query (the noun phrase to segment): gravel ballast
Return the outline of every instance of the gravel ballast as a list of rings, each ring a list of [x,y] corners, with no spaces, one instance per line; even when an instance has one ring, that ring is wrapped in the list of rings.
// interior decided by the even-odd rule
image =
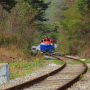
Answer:
[[[61,66],[53,63],[51,64],[50,64],[44,67],[43,68],[38,70],[31,74],[29,74],[24,77],[14,79],[9,81],[9,82],[2,84],[0,84],[0,90],[3,89],[13,86],[17,85],[18,84],[22,83],[26,81],[28,81],[35,78],[48,73],[60,67]],[[84,77],[79,81],[74,84],[69,88],[66,90],[90,90],[90,71],[86,71],[88,72],[82,76]],[[76,57],[70,56],[70,57],[78,59],[80,57]],[[87,64],[90,69],[90,64],[89,63]],[[82,61],[84,61],[83,59]]]
[[[74,84],[69,88],[66,90],[90,90],[90,71],[87,71],[86,74],[83,75],[82,79]],[[77,57],[73,56],[67,56],[69,57],[76,58],[74,59],[79,59],[78,55]],[[90,63],[87,63],[87,65],[90,69]],[[81,61],[85,61],[87,59],[80,59]]]
[[[90,90],[90,71],[89,71],[85,74],[84,74],[82,79],[69,88],[66,90]]]
[[[8,88],[14,86],[18,84],[20,84],[27,81],[31,80],[37,77],[39,77],[52,71],[60,67],[62,65],[58,65],[53,63],[51,64],[50,64],[38,70],[31,74],[29,74],[23,77],[14,79],[9,81],[9,82],[2,84],[0,84],[0,90]]]

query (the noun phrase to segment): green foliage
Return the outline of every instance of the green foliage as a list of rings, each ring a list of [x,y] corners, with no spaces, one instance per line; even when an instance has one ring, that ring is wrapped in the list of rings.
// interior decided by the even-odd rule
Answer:
[[[60,20],[60,22],[63,26],[64,30],[67,30],[66,32],[68,33],[66,34],[74,35],[78,32],[79,32],[80,29],[78,29],[80,25],[79,22],[80,22],[79,19],[81,16],[79,12],[78,13],[76,8],[71,8],[71,9],[67,11],[64,13],[64,17],[67,19],[63,20]],[[67,24],[67,22],[68,22],[68,23]]]
[[[7,10],[8,12],[12,12],[10,11],[14,6],[15,8],[15,4],[18,2],[14,0],[0,0],[0,2],[3,7],[3,9]]]
[[[64,54],[61,56],[66,56],[68,54]]]
[[[71,65],[79,64],[83,64],[83,62],[75,61],[70,61],[72,62],[67,62],[67,64],[73,64]]]
[[[90,11],[90,0],[86,0],[87,7]]]
[[[90,68],[88,68],[88,71],[90,71]]]
[[[17,62],[14,63],[9,63],[10,66],[14,66],[14,68],[16,68],[21,64]]]
[[[57,45],[58,43],[57,51],[58,49],[60,53],[63,54],[68,54],[69,52],[69,46],[70,42],[69,42],[67,37],[64,37],[68,35],[64,32],[64,34],[62,30],[58,35],[58,40]]]
[[[44,18],[45,14],[45,10],[47,9],[49,4],[51,3],[49,2],[50,3],[45,3],[44,0],[25,0],[23,1],[30,3],[28,4],[32,5],[32,9],[33,7],[36,11],[37,9],[37,15],[35,17],[32,21],[35,20],[44,21],[49,20]],[[31,23],[32,23],[32,22],[31,21]]]
[[[35,43],[37,46],[40,42],[41,38],[45,37],[49,37],[53,39],[55,44],[57,41],[57,36],[58,30],[57,32],[58,25],[54,24],[42,24],[38,26],[38,33],[37,31],[38,35],[37,37],[36,35],[36,39]]]
[[[45,10],[49,7],[47,6],[51,3],[45,3],[44,0],[18,0],[17,4],[16,1],[12,0],[7,0],[6,3],[6,5],[9,7],[6,7],[8,11],[11,10],[11,14],[6,11],[4,13],[2,8],[2,12],[0,17],[3,18],[3,19],[0,24],[0,31],[1,32],[2,30],[3,35],[3,37],[0,32],[0,38],[0,45],[5,45],[10,46],[8,45],[15,44],[17,48],[17,49],[21,50],[24,54],[25,52],[26,57],[30,56],[28,55],[33,53],[30,53],[29,52],[34,41],[35,34],[36,35],[37,35],[36,31],[38,24],[39,19],[40,21],[47,20],[44,18],[45,14]],[[5,1],[2,1],[4,0],[0,1],[1,3]],[[15,8],[12,7],[16,6],[15,7]],[[7,3],[8,2],[10,3]]]
[[[85,4],[87,4],[87,8],[90,9],[90,0],[79,0],[77,1],[75,6],[79,8],[80,11],[84,9]]]
[[[58,5],[63,1],[61,0],[45,0],[43,1],[47,2],[51,1],[51,5],[50,3],[49,8],[47,8],[46,12],[45,10],[46,18],[50,19],[48,20],[49,21],[43,22],[48,24],[53,23],[58,21],[56,17],[55,16],[56,12],[59,10]]]
[[[86,2],[85,0],[79,0],[76,2],[76,6],[80,9],[78,10],[82,10],[83,9]]]
[[[86,59],[85,61],[86,63],[90,63],[90,59]]]
[[[54,61],[50,60],[51,61],[46,60],[39,60],[38,63],[38,68],[37,67],[37,61],[32,62],[28,62],[24,63],[24,75],[26,75],[30,73],[37,71],[36,70],[42,67],[47,65],[51,62],[51,63]],[[23,62],[15,62],[13,63],[9,63],[9,64],[11,68],[11,73],[9,73],[9,78],[12,79],[17,78],[23,76]]]
[[[36,56],[38,54],[32,51],[30,51],[30,55],[32,56]]]
[[[90,10],[88,10],[86,2],[83,2],[86,0],[75,0],[75,3],[74,1],[73,5],[71,4],[73,3],[68,1],[69,5],[65,4],[70,7],[69,8],[65,10],[62,9],[62,7],[66,6],[64,5],[60,8],[61,12],[61,14],[60,15],[64,17],[60,17],[60,23],[62,26],[61,30],[58,37],[59,38],[58,41],[59,41],[58,44],[58,48],[61,52],[65,52],[63,54],[67,53],[72,54],[76,54],[80,53],[83,49],[82,46],[89,42],[86,41],[89,41],[89,37],[88,32],[90,35],[90,30],[89,32],[90,26],[89,28],[90,24],[90,20],[89,22],[90,18],[89,16],[90,14]],[[70,4],[72,6],[69,6]]]
[[[81,74],[79,80],[82,80],[83,76],[83,74]]]
[[[7,45],[16,44],[17,42],[17,37],[15,36],[10,37],[8,36],[2,36],[0,40],[0,46],[3,45]]]
[[[68,6],[65,5],[60,8],[63,10],[64,10],[68,9]]]
[[[53,60],[52,59],[53,63],[63,65],[65,63],[63,61],[57,60]]]

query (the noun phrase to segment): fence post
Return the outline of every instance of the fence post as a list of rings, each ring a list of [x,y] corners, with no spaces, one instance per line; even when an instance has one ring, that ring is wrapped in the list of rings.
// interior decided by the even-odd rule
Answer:
[[[23,59],[23,82],[24,80],[24,63],[26,63],[25,59],[24,61]]]
[[[23,83],[24,81],[24,59],[23,61]]]

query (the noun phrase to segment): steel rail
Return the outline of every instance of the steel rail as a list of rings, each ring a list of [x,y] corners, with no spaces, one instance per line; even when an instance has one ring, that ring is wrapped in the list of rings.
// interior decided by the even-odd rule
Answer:
[[[70,87],[71,87],[71,84],[72,86],[75,82],[79,81],[81,74],[85,74],[87,72],[87,68],[88,68],[86,63],[80,60],[73,58],[64,56],[60,56],[62,57],[71,59],[77,61],[83,62],[83,66],[85,67],[83,71],[79,73],[76,77],[64,85],[60,87],[57,89],[55,90],[65,90]]]
[[[15,86],[5,89],[1,89],[4,90],[21,90],[29,86],[31,86],[47,78],[48,77],[53,75],[57,73],[63,69],[66,65],[65,61],[62,60],[62,59],[52,56],[55,58],[64,62],[64,64],[59,68],[49,73],[36,78],[29,81],[25,82],[21,84],[19,84]]]
[[[66,63],[64,62],[65,63],[61,66],[63,67],[58,68],[58,69],[51,72],[47,74],[40,77],[34,79],[26,82],[18,85],[16,86],[15,86],[5,89],[2,90],[23,90],[21,89],[25,88],[29,86],[33,86],[32,85],[37,83],[47,78],[48,77],[53,75],[60,71],[65,67]],[[60,87],[57,89],[55,90],[65,90],[70,87],[71,87],[71,84],[72,86],[75,82],[79,81],[79,79],[82,73],[83,74],[87,72],[87,68],[88,68],[85,62],[84,62],[80,60],[69,57],[64,56],[60,56],[62,57],[71,59],[77,61],[83,62],[83,64],[84,68],[82,72],[81,72],[73,79],[64,85]],[[62,60],[59,58],[55,56],[51,56],[58,59],[62,61],[64,60]]]

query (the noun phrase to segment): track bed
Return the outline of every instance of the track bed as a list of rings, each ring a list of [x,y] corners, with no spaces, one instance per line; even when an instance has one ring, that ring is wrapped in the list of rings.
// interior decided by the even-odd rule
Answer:
[[[70,61],[75,60],[75,59],[63,57],[57,56],[52,56],[55,57],[58,59],[63,59],[64,61],[64,63],[60,68],[56,70],[55,70],[52,72],[45,75],[41,77],[37,78],[36,79],[29,82],[24,83],[15,87],[13,87],[5,90],[65,90],[73,84],[78,80],[79,80],[81,74],[85,73],[87,70],[87,66],[83,61],[83,64],[79,63],[81,64],[74,65],[66,64],[65,63],[66,62]],[[78,61],[77,59],[76,61]]]
[[[79,64],[81,65],[68,65],[61,71],[54,75],[47,78],[43,81],[41,81],[41,82],[36,84],[32,86],[27,88],[27,89],[23,89],[26,90],[30,89],[28,90],[54,90],[59,88],[73,79],[83,70],[83,65]]]

